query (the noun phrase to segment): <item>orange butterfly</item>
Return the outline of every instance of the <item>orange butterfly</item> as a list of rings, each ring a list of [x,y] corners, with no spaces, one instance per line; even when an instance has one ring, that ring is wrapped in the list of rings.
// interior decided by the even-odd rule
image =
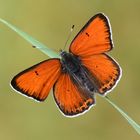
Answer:
[[[121,76],[121,69],[115,60],[105,53],[109,51],[113,48],[113,45],[111,33],[111,29],[108,18],[104,14],[100,13],[92,17],[76,36],[72,42],[69,48],[69,53],[65,51],[61,51],[60,55],[62,59],[55,58],[46,60],[25,70],[17,75],[12,79],[11,84],[13,88],[27,96],[35,99],[38,101],[44,101],[47,97],[49,93],[51,88],[53,87],[53,92],[54,98],[59,108],[65,116],[75,116],[85,112],[92,106],[95,104],[95,93],[97,93],[104,96],[108,92],[116,85]]]

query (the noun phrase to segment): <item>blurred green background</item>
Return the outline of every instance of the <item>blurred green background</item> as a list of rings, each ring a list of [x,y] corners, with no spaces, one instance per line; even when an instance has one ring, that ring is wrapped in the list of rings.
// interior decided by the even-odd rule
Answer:
[[[71,27],[74,23],[75,27],[71,40],[87,21],[94,15],[99,12],[103,12],[109,17],[112,27],[115,47],[110,54],[112,56],[119,62],[123,70],[123,75],[118,85],[108,96],[132,117],[136,122],[140,123],[140,95],[139,91],[140,81],[140,1],[138,0],[129,1],[125,0],[110,1],[96,0],[82,0],[72,1],[62,0],[58,1],[54,0],[41,0],[37,1],[31,0],[0,0],[0,17],[8,21],[34,37],[51,48],[57,51],[63,48]],[[20,37],[14,32],[1,23],[0,24],[0,140],[27,140],[31,139],[36,140],[40,139],[63,140],[63,139],[70,140],[112,140],[124,139],[131,140],[133,139],[138,140],[139,136],[126,121],[104,98],[97,96],[96,100],[97,102],[96,106],[87,113],[77,118],[66,118],[61,114],[55,104],[51,93],[46,101],[42,103],[38,103],[18,94],[12,90],[9,84],[12,77],[21,71],[48,58],[48,57],[36,49],[33,49],[30,44]]]

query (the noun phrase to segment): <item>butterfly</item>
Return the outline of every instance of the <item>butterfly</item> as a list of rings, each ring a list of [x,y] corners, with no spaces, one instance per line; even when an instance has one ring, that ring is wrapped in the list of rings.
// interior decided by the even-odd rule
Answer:
[[[118,63],[108,55],[106,53],[113,49],[113,45],[111,27],[108,19],[103,13],[98,13],[89,20],[76,36],[71,43],[69,48],[69,52],[64,51],[64,50],[60,52],[61,59],[57,58],[48,59],[25,70],[21,72],[14,77],[11,82],[11,86],[17,91],[21,93],[38,101],[44,101],[47,97],[52,87],[53,87],[53,95],[56,103],[61,112],[66,116],[73,117],[84,113],[92,107],[95,103],[95,94],[97,93],[100,95],[105,96],[118,82],[121,76],[121,69]]]

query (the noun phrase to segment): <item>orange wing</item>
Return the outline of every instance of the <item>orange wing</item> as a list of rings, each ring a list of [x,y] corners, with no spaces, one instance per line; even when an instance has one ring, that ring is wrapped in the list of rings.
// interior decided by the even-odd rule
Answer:
[[[73,41],[72,42],[70,46],[70,52],[71,52],[76,55],[81,56],[87,56],[95,54],[99,54],[105,52],[106,52],[112,49],[113,45],[111,35],[111,30],[110,26],[109,21],[106,16],[105,16],[101,13],[99,13],[91,18],[87,23],[77,35]]]
[[[83,58],[81,59],[82,63],[91,73],[93,77],[96,81],[99,81],[95,83],[99,84],[97,86],[99,91],[98,92],[103,95],[113,88],[116,84],[119,79],[120,79],[121,73],[121,69],[117,63],[112,58],[105,54],[96,54],[98,55],[94,55],[89,57]]]
[[[61,74],[54,87],[54,97],[57,104],[60,109],[65,115],[69,116],[73,116],[81,113],[87,110],[90,106],[94,104],[95,102],[94,98],[90,94],[83,92],[85,91],[80,91],[76,85],[67,73],[62,73],[64,74]]]
[[[38,64],[33,66],[30,68],[26,70],[25,70],[14,77],[11,82],[12,87],[18,91],[22,93],[39,101],[41,101],[45,100],[48,95],[51,88],[58,78],[60,74],[60,69],[61,67],[59,59],[48,59],[50,60],[46,60]]]

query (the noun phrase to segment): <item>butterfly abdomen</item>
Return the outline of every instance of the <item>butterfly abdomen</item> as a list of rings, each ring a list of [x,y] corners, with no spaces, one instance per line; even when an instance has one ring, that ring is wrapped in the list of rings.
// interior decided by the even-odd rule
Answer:
[[[89,77],[87,72],[85,71],[83,67],[80,66],[80,67],[79,71],[78,71],[73,74],[75,76],[73,76],[76,81],[76,78],[78,82],[82,87],[83,88],[86,90],[87,90],[92,93],[96,91],[96,89],[93,82],[92,81]]]

